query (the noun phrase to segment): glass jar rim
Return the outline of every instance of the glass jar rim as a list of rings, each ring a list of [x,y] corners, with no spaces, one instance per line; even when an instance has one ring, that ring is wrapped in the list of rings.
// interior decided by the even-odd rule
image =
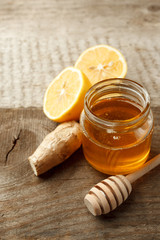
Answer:
[[[123,78],[109,78],[111,79],[106,79],[99,82],[93,85],[87,92],[84,99],[84,110],[89,120],[104,127],[110,128],[117,127],[121,128],[132,127],[139,122],[142,122],[148,116],[150,109],[150,97],[146,89],[140,84],[135,81],[129,79]],[[94,114],[90,108],[90,97],[92,97],[99,91],[104,90],[102,89],[108,86],[116,86],[129,88],[134,87],[144,100],[145,106],[144,104],[143,109],[136,117],[125,120],[105,120],[100,118]]]

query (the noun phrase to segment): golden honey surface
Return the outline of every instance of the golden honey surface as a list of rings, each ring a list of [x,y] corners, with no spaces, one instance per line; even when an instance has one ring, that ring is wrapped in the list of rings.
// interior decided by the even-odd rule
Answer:
[[[87,120],[84,121],[83,142],[83,148],[84,154],[88,162],[96,169],[104,173],[111,174],[127,174],[132,172],[136,170],[146,161],[150,151],[151,138],[152,134],[152,128],[150,123],[150,119],[148,118],[141,124],[138,122],[137,126],[132,126],[129,130],[124,128],[122,132],[117,126],[116,130],[113,128],[100,128],[92,124]],[[138,118],[141,113],[140,107],[131,101],[124,98],[117,98],[104,99],[95,103],[91,108],[92,113],[100,119],[107,121],[120,122],[124,122]]]

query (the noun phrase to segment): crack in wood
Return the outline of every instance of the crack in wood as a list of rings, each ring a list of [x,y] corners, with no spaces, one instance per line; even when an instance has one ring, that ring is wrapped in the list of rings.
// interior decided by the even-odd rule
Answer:
[[[16,145],[18,140],[20,139],[20,135],[22,131],[22,130],[21,128],[17,136],[18,137],[14,137],[13,142],[11,149],[7,152],[5,160],[5,166],[7,163],[9,155],[14,149]]]

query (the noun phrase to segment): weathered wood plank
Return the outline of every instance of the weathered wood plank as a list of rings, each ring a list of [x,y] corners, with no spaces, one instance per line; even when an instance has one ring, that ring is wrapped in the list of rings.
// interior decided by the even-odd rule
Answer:
[[[52,34],[56,35],[57,34],[66,37],[67,34],[79,37],[83,36],[84,37],[94,34],[98,36],[108,32],[108,33],[113,32],[117,35],[119,28],[123,31],[131,33],[134,29],[139,34],[143,29],[143,33],[148,33],[149,31],[157,35],[156,29],[159,29],[159,21],[160,2],[157,0],[145,0],[137,1],[139,0],[131,1],[132,0],[119,1],[103,0],[99,1],[91,0],[87,1],[83,0],[79,1],[73,0],[65,0],[57,1],[47,0],[49,1],[41,0],[30,0],[26,1],[22,0],[17,0],[13,1],[7,0],[0,0],[1,7],[0,10],[0,27],[7,36],[11,36],[20,33],[22,37],[27,35],[32,36],[44,36]],[[8,28],[4,28],[6,24]]]
[[[96,218],[89,213],[83,203],[84,196],[93,185],[107,176],[98,172],[88,165],[83,156],[81,148],[66,161],[40,177],[36,177],[33,173],[27,159],[43,139],[45,135],[56,127],[56,123],[52,122],[45,117],[41,109],[36,108],[20,109],[0,109],[0,190],[0,233],[1,239],[63,239],[70,240],[77,239],[81,240],[86,239],[90,240],[95,239],[138,240],[136,239],[156,240],[160,239],[160,231],[159,227],[160,221],[160,199],[159,192],[160,184],[159,173],[160,167],[158,167],[136,182],[133,186],[133,192],[127,201],[116,210],[105,216],[101,216]],[[155,129],[152,144],[152,156],[159,153],[160,131],[160,107],[153,108],[155,119]]]
[[[152,102],[157,105],[160,91],[159,76],[160,48],[159,44],[160,34],[160,0],[133,0],[135,1],[127,0],[121,1],[103,0],[99,1],[91,0],[87,1],[65,0],[55,1],[57,0],[13,0],[0,0],[0,72],[1,76],[0,85],[0,97],[1,95],[0,107],[28,107],[30,106],[41,107],[45,90],[50,82],[63,68],[73,65],[81,53],[88,47],[98,44],[108,44],[113,46],[122,51],[127,60],[128,66],[127,78],[133,79],[144,85],[148,90],[152,98]]]

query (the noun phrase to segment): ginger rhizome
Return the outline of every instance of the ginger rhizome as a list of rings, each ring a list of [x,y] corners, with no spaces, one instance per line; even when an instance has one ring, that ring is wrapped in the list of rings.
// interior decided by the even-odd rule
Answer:
[[[69,121],[71,122],[65,122],[61,124],[53,131],[47,135],[39,146],[33,154],[29,157],[29,161],[33,170],[35,175],[38,176],[43,173],[47,171],[53,167],[61,163],[73,154],[81,145],[81,133],[80,126],[77,122],[73,121]]]

